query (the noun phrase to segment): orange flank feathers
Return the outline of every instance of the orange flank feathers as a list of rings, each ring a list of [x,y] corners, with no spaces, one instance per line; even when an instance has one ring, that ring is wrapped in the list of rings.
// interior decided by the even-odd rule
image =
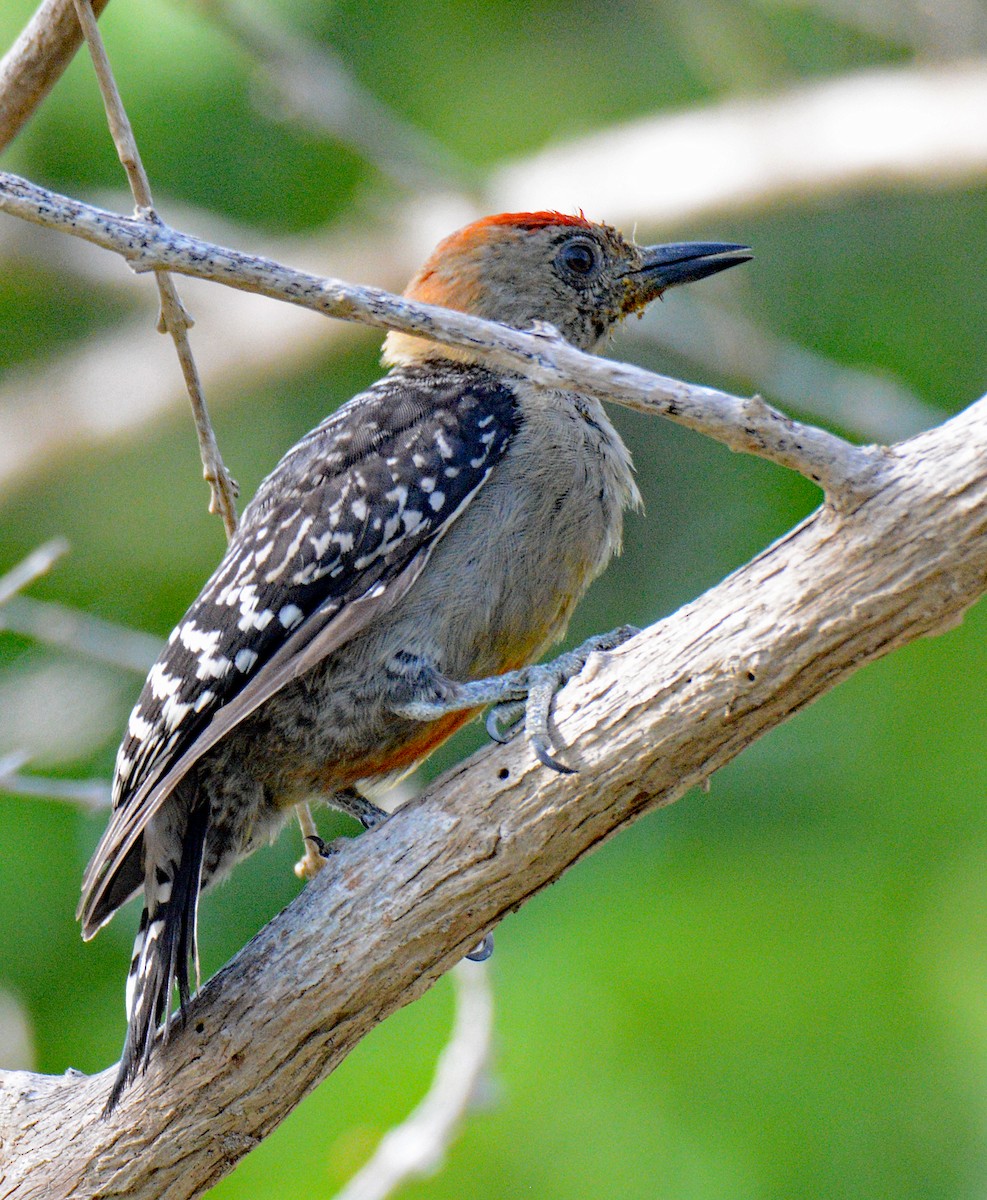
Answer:
[[[345,782],[351,784],[364,779],[404,773],[413,768],[461,727],[476,716],[483,709],[477,708],[448,714],[434,721],[422,723],[413,736],[385,754],[373,754],[347,764],[348,770],[345,776]],[[325,779],[314,778],[313,784],[329,790],[340,785],[339,765],[334,762]]]

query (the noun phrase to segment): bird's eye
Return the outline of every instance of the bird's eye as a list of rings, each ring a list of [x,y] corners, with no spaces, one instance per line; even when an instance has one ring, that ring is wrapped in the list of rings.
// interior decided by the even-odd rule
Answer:
[[[601,258],[599,249],[595,242],[585,238],[579,238],[568,241],[557,254],[556,262],[563,273],[573,279],[583,283],[593,277],[600,268]]]

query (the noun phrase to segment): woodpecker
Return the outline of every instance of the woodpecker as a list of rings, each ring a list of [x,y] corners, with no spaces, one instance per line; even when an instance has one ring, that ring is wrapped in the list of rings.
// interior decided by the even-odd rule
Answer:
[[[404,775],[484,707],[491,706],[490,732],[522,714],[533,749],[546,765],[565,770],[553,753],[547,719],[554,691],[580,670],[591,650],[616,646],[629,632],[602,636],[545,666],[531,666],[564,632],[577,601],[621,545],[623,511],[640,503],[628,451],[595,397],[536,385],[517,372],[490,368],[474,352],[391,331],[383,345],[388,374],[332,414],[288,451],[249,504],[223,559],[174,631],[143,687],[116,759],[112,817],[85,874],[79,914],[87,940],[133,895],[144,901],[127,984],[128,1034],[108,1110],[149,1062],[161,1025],[167,1038],[176,986],[183,1020],[190,996],[199,894],[258,846],[272,839],[297,805],[317,796],[371,827],[385,815],[363,793]],[[623,317],[640,311],[667,289],[749,260],[747,247],[719,242],[639,247],[605,224],[552,212],[493,215],[444,239],[408,286],[405,296],[524,328],[546,321],[582,350],[597,351]]]

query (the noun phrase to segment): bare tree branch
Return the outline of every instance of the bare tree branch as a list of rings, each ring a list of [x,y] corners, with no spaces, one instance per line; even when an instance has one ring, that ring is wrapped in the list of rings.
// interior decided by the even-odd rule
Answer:
[[[385,1135],[373,1156],[337,1195],[334,1200],[384,1200],[410,1179],[430,1175],[440,1168],[446,1152],[477,1093],[489,1064],[493,1029],[493,997],[487,964],[464,961],[452,969],[457,1005],[453,1033],[439,1059],[432,1085],[427,1095],[408,1118]]]
[[[822,430],[794,422],[756,398],[742,400],[711,388],[693,386],[577,351],[548,326],[527,334],[461,313],[418,303],[371,288],[360,287],[294,270],[271,260],[210,244],[162,225],[115,214],[54,194],[9,173],[0,173],[0,211],[77,236],[124,256],[137,272],[161,267],[302,306],[341,319],[420,334],[471,350],[495,365],[520,372],[544,385],[572,387],[646,413],[660,414],[716,439],[736,450],[752,453],[800,472],[823,487],[832,503],[846,504],[864,486],[876,460],[871,449],[854,446]]]
[[[69,550],[66,539],[55,538],[39,547],[0,578],[0,605],[2,605],[35,580],[48,572],[54,563]]]
[[[146,430],[151,422],[188,400],[169,343],[149,331],[144,315],[70,345],[65,352],[5,373],[0,384],[0,491],[46,468],[62,457],[103,441]],[[191,279],[186,286],[201,328],[212,335],[198,338],[197,361],[212,406],[279,374],[302,368],[327,353],[339,352],[373,333],[347,323],[329,323],[291,305],[271,305],[246,294],[216,289]],[[392,280],[398,288],[416,266],[411,256],[421,246],[414,236],[400,247],[380,238],[365,230],[341,230],[324,238],[284,239],[271,244],[256,234],[220,227],[225,239],[238,244],[258,244],[283,261],[302,261],[360,278]],[[125,284],[128,292],[145,282],[84,242],[50,238],[47,232],[22,222],[7,222],[0,229],[21,229],[44,239],[59,252],[51,269],[76,272],[93,287]],[[34,254],[15,250],[0,270],[30,271]]]
[[[653,346],[657,354],[670,350],[690,363],[689,370],[715,371],[725,378],[745,380],[773,402],[812,421],[835,422],[855,437],[887,443],[900,440],[941,421],[943,414],[897,380],[877,370],[844,366],[776,334],[729,302],[721,303],[683,289],[666,306],[622,327],[618,345]],[[130,321],[0,379],[0,488],[36,471],[39,458],[50,460],[61,452],[78,453],[82,444],[105,436],[134,436],[162,411],[185,399],[176,386],[171,362],[156,349],[137,321]],[[196,359],[212,405],[241,395],[243,383],[256,388],[306,368],[315,354],[321,362],[340,345],[360,340],[361,330],[345,323],[326,324],[288,305],[272,308],[244,294],[223,292],[192,281],[189,285],[201,329],[209,331],[200,343]],[[281,240],[263,246],[263,253],[285,262],[304,261],[318,271],[331,264],[341,276],[365,279],[397,291],[428,251],[420,232],[399,223],[375,234],[365,228],[335,229],[330,235]],[[42,228],[17,221],[0,223],[0,269],[30,270],[34,261],[92,285],[129,295],[142,289],[142,280],[119,270],[119,263],[84,243],[50,239]],[[257,232],[213,221],[209,239],[239,245],[264,242]],[[181,227],[209,227],[209,214],[199,211],[182,213]],[[139,369],[141,384],[139,397],[130,382]],[[92,394],[100,395],[97,413],[90,403]]]
[[[751,742],[872,660],[915,638],[951,628],[987,587],[987,398],[947,423],[888,451],[876,463],[869,498],[843,514],[827,506],[701,598],[585,670],[559,697],[555,719],[580,774],[561,777],[544,770],[523,744],[492,748],[457,768],[373,833],[355,840],[197,996],[188,1019],[107,1121],[97,1119],[115,1073],[50,1077],[13,1072],[0,1076],[0,1195],[6,1200],[68,1200],[91,1196],[188,1200],[218,1181],[333,1069],[372,1026],[423,992],[491,927],[615,832],[652,808],[670,803],[731,760]]]
[[[737,309],[699,300],[685,292],[659,313],[648,311],[643,320],[628,323],[621,335],[636,347],[648,345],[703,364],[732,378],[748,380],[769,395],[813,418],[834,423],[861,436],[884,442],[901,440],[941,422],[943,413],[893,378],[830,360],[793,341],[774,334]]]
[[[237,525],[236,504],[237,486],[224,465],[215,436],[188,337],[188,330],[193,323],[179,296],[173,281],[167,271],[155,270],[155,276],[160,298],[159,331],[170,333],[179,359],[192,410],[203,468],[203,475],[210,488],[210,511],[221,515],[228,538],[232,537]],[[91,0],[73,0],[88,45],[106,110],[109,126],[121,163],[125,169],[138,212],[145,221],[156,223],[160,220],[155,211],[148,178],[112,70],[91,5]]]
[[[887,188],[901,181],[934,188],[987,174],[987,137],[977,115],[984,107],[987,67],[981,60],[953,67],[898,67],[779,91],[756,101],[726,101],[684,114],[660,115],[559,146],[492,172],[486,192],[485,210],[569,207],[576,196],[593,216],[653,230],[714,213],[734,217],[738,208],[863,187]],[[150,415],[179,400],[164,357],[126,327],[73,350],[71,364],[46,361],[40,381],[37,370],[17,373],[0,391],[0,486],[32,470],[59,450],[143,426]],[[425,208],[391,210],[377,225],[282,242],[268,251],[283,261],[302,261],[398,289],[444,233],[480,214],[464,197],[432,197]],[[300,314],[284,308],[261,317],[253,305],[225,297],[211,306],[223,316],[223,338],[210,338],[199,350],[200,366],[211,387],[234,388],[272,363],[299,362],[347,331],[331,327],[322,334]],[[799,153],[765,154],[778,129]],[[86,382],[92,372],[103,403],[94,412]],[[208,321],[210,300],[199,296],[196,309]],[[129,383],[138,365],[143,383],[139,392]],[[259,235],[223,236],[239,245]],[[816,123],[830,135],[820,143],[814,134]],[[601,192],[606,180],[619,180],[619,188]],[[847,152],[853,146],[853,169],[848,169]]]
[[[62,801],[94,810],[103,810],[111,805],[111,789],[108,781],[99,779],[79,780],[56,779],[22,774],[21,770],[29,761],[28,754],[19,751],[0,757],[0,790],[21,796]]]
[[[106,1125],[92,1120],[108,1081],[9,1074],[0,1079],[0,1196],[191,1196],[216,1181],[382,1017],[420,993],[491,924],[642,810],[674,799],[770,726],[873,657],[912,637],[944,628],[987,586],[982,436],[967,429],[921,448],[941,473],[932,480],[914,449],[858,450],[762,406],[611,364],[609,377],[546,331],[517,340],[493,326],[459,324],[453,315],[291,271],[278,285],[303,289],[304,300],[269,289],[272,264],[241,256],[224,282],[385,328],[407,329],[471,348],[550,383],[568,383],[674,419],[799,470],[823,484],[839,511],[825,510],[700,601],[567,691],[557,713],[570,729],[597,720],[575,740],[585,772],[563,792],[517,748],[489,754],[338,860],[337,881],[320,880],[198,997],[191,1023]],[[192,253],[232,254],[164,229]],[[117,247],[141,269],[162,270],[154,256]],[[311,954],[311,921],[325,932],[317,958]],[[17,783],[18,768],[0,762],[0,773]],[[147,237],[148,223],[131,222],[130,235]],[[545,206],[544,197],[497,207]],[[621,680],[612,670],[620,661],[634,676]]]
[[[802,203],[809,197],[858,189],[913,185],[936,188],[982,178],[987,174],[987,61],[977,59],[944,65],[876,69],[757,98],[733,99],[677,114],[652,117],[604,130],[573,145],[555,145],[536,157],[497,172],[487,192],[496,206],[507,210],[572,205],[574,196],[589,213],[600,213],[619,226],[635,221],[663,225],[764,207],[782,201]]]
[[[0,631],[7,630],[59,648],[84,655],[88,658],[143,675],[151,668],[160,652],[163,643],[159,638],[57,603],[25,597],[14,597],[0,609]]]
[[[74,0],[43,0],[36,13],[15,43],[0,62],[0,150],[6,147],[45,98],[73,58],[82,42],[82,33],[74,7]],[[93,13],[98,19],[109,0],[92,0]]]

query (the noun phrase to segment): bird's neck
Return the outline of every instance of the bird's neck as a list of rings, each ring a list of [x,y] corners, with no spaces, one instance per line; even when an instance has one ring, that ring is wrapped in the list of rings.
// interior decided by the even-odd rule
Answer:
[[[382,351],[382,361],[385,366],[416,366],[428,361],[474,364],[483,362],[482,358],[468,348],[445,345],[417,335],[392,330],[386,336]]]

